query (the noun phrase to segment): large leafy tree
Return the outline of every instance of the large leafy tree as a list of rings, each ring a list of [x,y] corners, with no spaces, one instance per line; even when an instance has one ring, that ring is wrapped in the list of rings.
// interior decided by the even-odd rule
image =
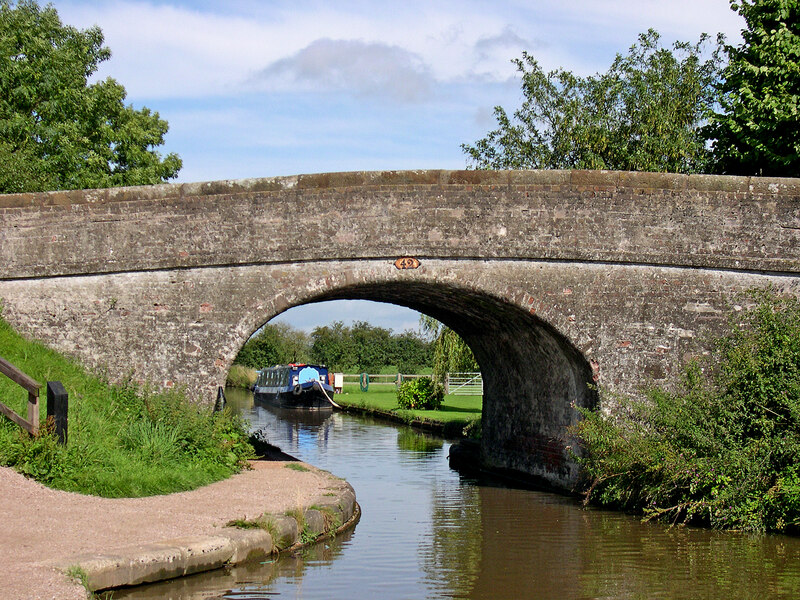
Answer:
[[[259,369],[278,364],[284,364],[292,362],[309,362],[311,342],[308,334],[285,323],[278,322],[273,324],[267,324],[255,335],[248,340],[239,352],[234,362],[255,369]]]
[[[145,107],[139,110],[124,104],[126,94],[124,87],[111,78],[89,83],[99,64],[110,57],[109,49],[103,46],[103,34],[97,26],[82,31],[62,23],[55,9],[51,5],[41,8],[35,0],[0,0],[0,192],[11,192],[153,184],[174,178],[182,165],[180,158],[172,153],[162,158],[155,148],[162,145],[168,128],[167,122]]]
[[[729,58],[721,87],[720,110],[709,129],[709,135],[715,140],[713,146],[716,159],[715,170],[722,173],[749,175],[789,176],[796,177],[800,175],[800,3],[796,0],[735,0],[731,6],[745,18],[746,28],[742,31],[743,43],[738,47],[725,47]]]
[[[514,61],[522,76],[523,105],[510,116],[501,106],[494,109],[498,127],[473,145],[461,145],[473,167],[498,169],[567,168],[683,172],[699,172],[705,169],[709,157],[702,128],[711,112],[720,70],[721,38],[713,45],[706,35],[696,44],[678,42],[670,49],[662,47],[658,32],[651,30],[642,34],[626,55],[618,55],[607,72],[583,78],[563,69],[545,73],[534,57],[527,53]]]

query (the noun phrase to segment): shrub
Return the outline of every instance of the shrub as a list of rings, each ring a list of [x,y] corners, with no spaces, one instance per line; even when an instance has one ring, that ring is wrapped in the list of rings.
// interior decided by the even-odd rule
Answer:
[[[403,409],[414,409],[437,410],[441,407],[444,396],[443,388],[439,385],[434,383],[432,379],[427,377],[420,377],[420,378],[404,381],[399,387],[397,392],[398,406]]]
[[[638,512],[648,517],[678,522],[701,521],[714,527],[754,531],[800,530],[800,380],[800,304],[795,297],[781,297],[769,290],[750,292],[756,304],[733,319],[728,334],[717,341],[713,355],[706,362],[690,364],[684,372],[682,384],[676,392],[653,388],[643,402],[618,397],[610,414],[582,410],[584,418],[574,429],[585,452],[580,460],[591,480],[585,499]]]

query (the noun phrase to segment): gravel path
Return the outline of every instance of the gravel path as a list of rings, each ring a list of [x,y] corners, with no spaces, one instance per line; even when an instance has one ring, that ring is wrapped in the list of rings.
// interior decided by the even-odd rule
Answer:
[[[265,512],[277,514],[293,508],[308,506],[331,482],[331,475],[317,470],[299,471],[285,468],[282,461],[253,461],[253,469],[193,491],[145,498],[108,499],[49,489],[7,468],[0,468],[0,597],[4,600],[86,600],[84,588],[42,563],[86,553],[107,553],[115,549],[185,536],[213,534],[228,521],[239,518],[254,519]]]

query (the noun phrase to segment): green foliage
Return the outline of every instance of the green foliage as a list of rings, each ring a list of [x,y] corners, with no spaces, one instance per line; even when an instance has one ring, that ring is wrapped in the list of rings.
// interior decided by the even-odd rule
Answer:
[[[356,322],[351,326],[346,326],[339,320],[330,325],[315,328],[311,335],[311,357],[313,362],[325,364],[332,370],[348,372],[379,372],[387,365],[394,365],[403,372],[414,373],[429,365],[431,361],[431,345],[413,331],[394,334],[391,330],[371,325],[365,322]]]
[[[418,409],[437,410],[441,407],[444,397],[444,392],[442,386],[436,383],[430,378],[424,377],[414,379],[406,380],[398,387],[397,394],[397,400],[398,406],[402,409]]]
[[[471,350],[464,340],[453,330],[428,315],[421,315],[420,321],[423,331],[434,339],[433,348],[433,380],[443,385],[445,377],[448,372],[479,372],[479,366]]]
[[[255,369],[273,365],[294,362],[309,362],[326,365],[330,370],[350,372],[382,372],[391,364],[393,372],[417,373],[431,363],[431,344],[412,331],[394,334],[391,330],[371,325],[365,322],[356,322],[351,326],[346,326],[339,320],[327,326],[318,327],[309,335],[284,323],[268,324],[244,345],[234,362]]]
[[[642,513],[648,518],[668,519],[674,522],[704,521],[713,527],[755,531],[800,529],[800,317],[800,302],[794,297],[782,297],[771,291],[751,292],[756,304],[733,319],[730,332],[717,342],[713,358],[703,363],[687,366],[679,391],[651,390],[646,402],[617,398],[611,414],[582,411],[584,418],[575,429],[585,452],[582,461],[592,481],[586,499]]]
[[[250,390],[257,380],[258,374],[254,369],[238,364],[234,364],[229,371],[226,381],[226,386],[242,388]]]
[[[702,126],[710,114],[720,69],[721,38],[706,57],[707,35],[696,44],[677,42],[671,50],[661,46],[658,33],[652,30],[642,34],[626,55],[618,55],[607,72],[583,78],[561,68],[546,74],[532,55],[525,53],[514,62],[522,76],[523,105],[510,116],[499,106],[494,109],[499,127],[471,146],[464,144],[462,148],[474,167],[496,169],[602,169],[691,173],[704,171],[708,157]]]
[[[99,64],[110,57],[109,49],[103,46],[103,32],[96,26],[82,31],[62,23],[56,10],[51,5],[41,8],[35,0],[0,0],[0,189],[2,193],[59,189],[74,189],[161,183],[175,177],[182,164],[176,153],[163,158],[153,149],[163,144],[168,124],[147,108],[136,110],[124,104],[126,93],[124,87],[111,78],[89,84],[89,79],[97,70]]]
[[[746,20],[746,27],[742,32],[743,42],[739,47],[726,46],[729,61],[723,73],[723,82],[720,89],[720,110],[709,127],[709,136],[714,140],[713,149],[716,160],[715,171],[729,174],[797,177],[800,173],[800,4],[795,0],[731,0],[732,7]]]
[[[244,467],[253,453],[245,425],[238,416],[227,411],[216,413],[189,401],[177,391],[154,392],[132,384],[111,385],[102,378],[90,374],[77,363],[37,343],[26,340],[14,332],[4,320],[0,319],[0,355],[38,381],[59,380],[69,392],[69,444],[65,447],[58,445],[54,436],[46,433],[34,439],[6,418],[0,419],[0,465],[13,467],[20,472],[54,488],[109,497],[143,496],[191,489],[226,477]],[[0,398],[19,413],[23,413],[28,395],[7,378],[0,376]]]
[[[270,366],[281,364],[309,362],[310,354],[310,338],[304,331],[297,329],[286,323],[276,322],[278,323],[264,325],[258,333],[246,342],[235,359],[234,363],[258,370]]]

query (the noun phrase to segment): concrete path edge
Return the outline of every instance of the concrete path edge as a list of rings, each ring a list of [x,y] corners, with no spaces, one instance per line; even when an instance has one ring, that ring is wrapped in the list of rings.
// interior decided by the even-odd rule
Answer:
[[[244,528],[226,526],[218,535],[175,538],[146,544],[122,548],[107,554],[85,554],[52,562],[51,566],[72,577],[81,576],[83,584],[92,592],[165,580],[246,562],[313,543],[353,527],[360,517],[360,510],[352,487],[342,479],[336,491],[317,498],[310,505],[287,514],[277,515],[265,513],[257,520],[270,524],[266,527]]]

